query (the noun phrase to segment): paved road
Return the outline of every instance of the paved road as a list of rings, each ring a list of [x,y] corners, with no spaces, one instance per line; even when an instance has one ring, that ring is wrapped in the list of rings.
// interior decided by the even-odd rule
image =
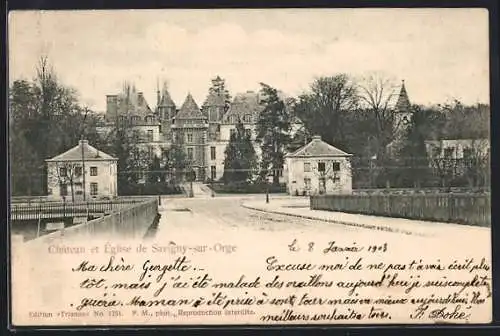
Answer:
[[[271,214],[248,209],[241,206],[242,203],[250,197],[236,196],[230,197],[223,197],[204,199],[200,198],[186,199],[172,199],[162,203],[163,207],[161,209],[162,216],[159,227],[159,231],[180,229],[185,230],[194,229],[199,230],[204,228],[209,229],[226,231],[236,229],[248,229],[256,231],[295,231],[299,230],[330,227],[330,229],[335,229],[345,231],[346,228],[329,224],[321,221],[307,220],[289,216]],[[260,196],[250,196],[256,198]]]
[[[205,234],[227,237],[233,234],[240,236],[248,233],[249,237],[257,233],[273,235],[292,234],[310,234],[314,235],[323,234],[342,236],[364,237],[372,235],[374,231],[316,220],[304,219],[292,216],[268,213],[245,208],[240,205],[251,199],[259,199],[266,196],[260,195],[246,195],[244,196],[233,196],[210,198],[172,199],[164,200],[160,209],[162,215],[155,238],[157,240],[169,239],[175,236],[199,236]],[[394,238],[395,234],[383,232],[377,232],[377,237],[386,236]],[[274,196],[275,200],[287,198],[282,196]],[[272,197],[270,202],[274,201]]]
[[[285,236],[310,237],[320,237],[326,239],[332,239],[369,242],[383,241],[406,247],[413,245],[415,249],[442,253],[448,249],[450,254],[457,250],[474,251],[489,253],[490,231],[466,226],[462,228],[448,227],[444,224],[436,223],[435,229],[431,226],[425,229],[428,234],[424,236],[414,235],[410,236],[395,232],[387,232],[353,226],[331,223],[319,220],[305,219],[286,215],[274,214],[245,208],[240,205],[252,199],[257,200],[263,199],[264,195],[250,195],[240,196],[236,195],[231,197],[163,199],[160,211],[162,216],[154,239],[158,241],[168,241],[174,239],[180,239],[209,236],[224,239],[231,237],[246,237],[257,240],[261,237],[275,239],[280,239]],[[271,202],[288,198],[287,196],[271,196]]]

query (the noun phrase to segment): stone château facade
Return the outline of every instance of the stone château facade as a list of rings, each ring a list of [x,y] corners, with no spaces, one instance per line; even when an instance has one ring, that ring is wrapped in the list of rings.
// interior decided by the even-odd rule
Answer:
[[[178,107],[172,99],[166,85],[162,89],[158,90],[156,108],[152,109],[146,101],[142,92],[137,92],[133,87],[127,94],[107,95],[107,106],[104,124],[99,127],[101,133],[109,131],[113,124],[122,120],[126,120],[130,122],[135,132],[140,135],[142,141],[140,145],[152,155],[160,156],[163,149],[167,149],[173,144],[180,145],[187,157],[189,169],[194,170],[197,180],[203,181],[220,179],[223,175],[224,167],[224,152],[229,142],[230,136],[236,129],[236,125],[240,119],[251,138],[255,140],[255,128],[262,106],[260,102],[260,94],[252,91],[236,94],[230,104],[226,103],[224,95],[209,94],[202,106],[198,105],[189,92],[182,105]],[[254,141],[255,153],[259,156],[261,151],[258,144]]]

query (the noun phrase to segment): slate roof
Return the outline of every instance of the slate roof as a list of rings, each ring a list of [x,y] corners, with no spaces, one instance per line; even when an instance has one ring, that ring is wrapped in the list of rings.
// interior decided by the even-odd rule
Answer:
[[[176,106],[169,93],[168,88],[166,83],[165,82],[163,87],[162,94],[162,98],[161,98],[159,106],[174,107]]]
[[[136,110],[139,114],[144,115],[152,114],[153,113],[147,102],[143,96],[142,95],[138,96],[137,101]]]
[[[186,98],[182,106],[176,116],[177,119],[205,119],[205,117],[202,113],[191,94],[189,93]]]
[[[411,106],[405,86],[404,81],[405,80],[403,80],[399,96],[395,107],[396,111],[401,112],[407,112],[410,110]]]
[[[225,99],[224,95],[217,94],[213,93],[212,93],[208,95],[204,104],[204,106],[225,106]]]
[[[249,114],[254,118],[257,118],[262,108],[260,104],[260,99],[259,94],[251,91],[249,91],[244,93],[240,93],[235,96],[229,108],[224,117],[226,119],[230,116],[234,115],[238,117],[242,120],[244,115]]]
[[[62,161],[82,161],[82,144],[83,146],[83,154],[85,161],[116,161],[117,159],[103,152],[88,144],[89,141],[83,140],[76,146],[72,148],[65,152],[45,161],[49,162]]]
[[[353,154],[349,154],[321,140],[321,137],[317,136],[314,136],[311,142],[300,148],[294,152],[286,155],[286,157],[311,157],[340,156],[350,156]]]
[[[118,105],[118,114],[121,115],[132,114],[145,116],[153,113],[142,93],[138,92],[137,93],[134,87],[130,92],[128,98],[126,94],[124,93],[117,95]]]

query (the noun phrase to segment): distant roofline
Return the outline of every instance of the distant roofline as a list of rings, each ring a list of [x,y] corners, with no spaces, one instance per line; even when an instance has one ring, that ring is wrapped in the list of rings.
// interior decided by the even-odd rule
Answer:
[[[469,137],[466,137],[462,138],[450,138],[432,139],[425,139],[424,142],[432,142],[451,141],[468,141],[481,140],[488,141],[491,139],[489,138],[482,138],[484,137],[478,138]]]
[[[50,159],[46,159],[43,161],[48,162],[80,162],[83,160],[81,159],[56,159],[52,158]],[[89,158],[85,157],[84,160],[85,162],[92,161],[118,161],[118,159],[113,157],[114,158],[99,158],[91,157]]]
[[[288,153],[290,154],[286,154],[285,157],[304,158],[326,157],[340,157],[353,156],[353,154],[346,153],[344,154],[329,154],[311,155],[295,155],[292,153]]]
[[[44,162],[69,162],[92,161],[118,161],[118,158],[108,154],[90,145],[87,139],[81,139],[77,145],[51,158],[45,159]],[[87,150],[95,150],[95,154],[90,154],[90,155],[83,153]],[[75,157],[76,155],[71,155],[77,152],[74,151],[78,151],[76,158]],[[81,159],[83,154],[83,160]]]

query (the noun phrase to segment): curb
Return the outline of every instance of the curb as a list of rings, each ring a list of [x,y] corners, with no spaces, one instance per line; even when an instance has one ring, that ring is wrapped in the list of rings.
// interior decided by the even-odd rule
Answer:
[[[406,230],[395,229],[390,227],[385,226],[381,226],[361,224],[350,222],[320,218],[306,215],[292,214],[285,212],[273,210],[265,210],[261,208],[258,208],[243,204],[240,205],[243,207],[252,210],[263,212],[289,216],[307,219],[314,220],[343,225],[357,227],[365,229],[395,233],[401,233],[407,235],[411,235],[425,237],[430,236],[424,234],[410,231]]]

